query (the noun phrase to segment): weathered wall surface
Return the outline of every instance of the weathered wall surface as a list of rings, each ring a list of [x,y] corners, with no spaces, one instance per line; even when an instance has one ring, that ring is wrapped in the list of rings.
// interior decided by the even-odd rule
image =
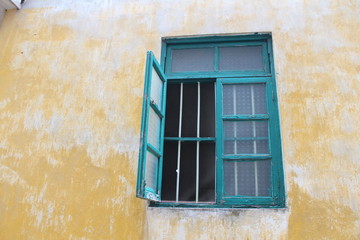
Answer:
[[[1,27],[1,23],[5,14],[5,10],[0,7],[0,25]]]
[[[359,99],[360,83],[360,2],[348,0],[340,1],[253,1],[245,3],[236,0],[168,1],[125,1],[97,0],[83,1],[28,0],[20,11],[7,11],[0,29],[0,239],[360,239],[360,124]],[[153,50],[159,58],[162,36],[259,32],[272,31],[280,108],[288,208],[277,210],[205,210],[147,209],[144,201],[135,198],[135,187],[145,56],[146,50]]]

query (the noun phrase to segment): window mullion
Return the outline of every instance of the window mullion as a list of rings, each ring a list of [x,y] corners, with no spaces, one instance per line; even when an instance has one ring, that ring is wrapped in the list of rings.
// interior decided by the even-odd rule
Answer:
[[[240,115],[228,115],[222,116],[222,119],[225,120],[237,121],[248,120],[265,120],[269,119],[269,115],[267,114],[256,114],[252,115],[248,114],[244,114]]]
[[[258,173],[257,163],[258,162],[254,161],[254,168],[255,186],[255,195],[258,196],[258,176],[257,171]],[[253,85],[250,85],[251,91],[251,103],[252,115],[255,115],[255,108],[254,93],[254,89]],[[253,140],[253,148],[254,154],[257,154],[257,141],[255,140]],[[254,120],[252,123],[253,132],[253,136],[255,139],[256,135],[256,125]]]
[[[238,168],[237,170],[238,165],[236,161],[234,161],[234,181],[235,195],[238,195],[238,177],[237,172],[238,174]],[[233,114],[236,115],[237,115],[236,110],[237,105],[236,92],[236,87],[234,84],[233,89]],[[235,139],[237,138],[237,126],[235,122],[234,123],[234,135]],[[237,154],[237,140],[235,140],[234,141],[234,153]]]
[[[222,159],[225,160],[246,160],[250,161],[263,160],[267,160],[272,158],[273,157],[269,154],[243,154],[239,155],[240,154],[236,155],[226,155],[222,156]]]
[[[196,154],[196,203],[198,203],[199,191],[199,141],[197,141]],[[200,138],[200,82],[198,82],[197,85],[198,94],[197,103],[197,138]]]
[[[180,201],[179,200],[179,193],[180,175],[180,170],[181,152],[181,142],[179,139],[178,143],[178,147],[177,164],[177,171],[176,169],[177,174],[176,191],[176,202]],[[181,138],[182,124],[182,117],[183,99],[183,83],[181,83],[180,88],[180,100],[179,119],[179,126],[178,137]]]

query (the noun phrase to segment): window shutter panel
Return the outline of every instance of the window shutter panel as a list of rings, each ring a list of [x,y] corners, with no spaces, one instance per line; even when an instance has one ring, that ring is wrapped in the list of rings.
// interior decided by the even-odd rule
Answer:
[[[152,52],[147,52],[146,66],[144,88],[141,130],[139,154],[137,186],[136,197],[155,201],[161,201],[161,182],[162,172],[163,150],[163,142],[165,118],[166,98],[166,93],[167,79],[158,62],[155,58]]]

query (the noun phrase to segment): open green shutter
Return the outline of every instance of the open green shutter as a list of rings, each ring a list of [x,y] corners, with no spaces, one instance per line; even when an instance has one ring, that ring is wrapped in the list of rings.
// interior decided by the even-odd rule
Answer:
[[[166,96],[166,88],[167,82],[166,77],[161,68],[158,62],[155,58],[152,52],[147,52],[146,67],[142,116],[141,133],[139,155],[137,189],[136,193],[137,197],[159,202],[161,198],[161,182],[162,172],[163,150],[163,141],[165,118]]]

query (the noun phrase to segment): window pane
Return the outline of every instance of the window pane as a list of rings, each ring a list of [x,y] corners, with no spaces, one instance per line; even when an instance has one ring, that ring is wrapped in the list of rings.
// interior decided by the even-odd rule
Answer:
[[[270,196],[270,160],[264,160],[262,161],[224,161],[224,176],[225,194],[229,196],[233,195],[256,196]]]
[[[268,135],[268,121],[266,120],[263,120],[259,121],[224,121],[224,137],[227,138],[241,138],[260,137],[267,137]]]
[[[158,159],[156,156],[149,152],[147,152],[146,155],[146,176],[145,174],[146,187],[149,187],[155,190],[156,192],[157,188],[157,175],[158,163]]]
[[[149,143],[157,149],[159,149],[160,143],[160,135],[159,137],[160,131],[160,121],[161,121],[159,117],[151,107],[149,112],[149,116],[148,133],[149,131],[148,138],[148,143]]]
[[[266,114],[266,101],[265,84],[224,84],[223,87],[223,114],[226,115],[252,114]]]
[[[266,108],[266,89],[265,84],[253,84],[254,100],[254,113],[257,114],[265,114],[267,113]]]
[[[257,178],[258,184],[258,196],[268,196],[270,195],[271,177],[271,161],[269,160],[265,160],[267,161],[258,161],[257,164],[257,168],[258,180]]]
[[[268,140],[259,140],[255,141],[256,143],[256,153],[259,154],[268,154],[269,152]]]
[[[256,70],[264,70],[264,66],[262,56],[262,46],[238,46],[234,47],[220,47],[219,50],[220,57],[219,66],[219,71],[233,71]]]
[[[197,49],[176,49],[172,50],[172,67],[171,72],[175,72],[198,71],[214,71],[214,48],[199,48]]]
[[[223,132],[224,140],[224,154],[265,154],[269,152],[268,147],[268,121],[224,121],[223,124],[224,134]]]
[[[161,109],[162,97],[163,83],[162,81],[155,70],[156,69],[152,69],[152,73],[151,92],[151,98],[159,108],[159,110],[163,110]]]

